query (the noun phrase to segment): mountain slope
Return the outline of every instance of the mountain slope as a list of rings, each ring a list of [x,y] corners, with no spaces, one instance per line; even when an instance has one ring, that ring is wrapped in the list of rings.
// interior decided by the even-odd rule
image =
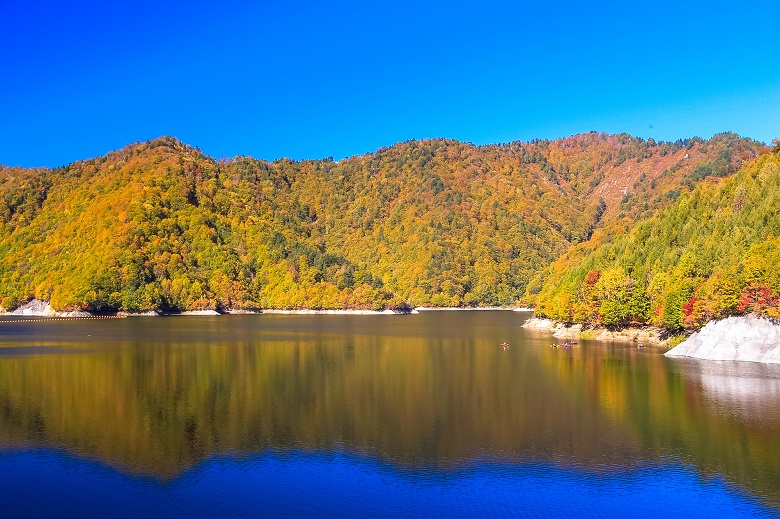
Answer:
[[[409,305],[503,305],[516,303],[535,274],[573,245],[617,233],[664,206],[706,176],[730,174],[744,160],[756,156],[763,146],[732,134],[672,143],[656,143],[627,136],[590,133],[559,140],[480,146],[441,139],[407,142],[337,162],[328,159],[296,162],[286,159],[270,162],[241,157],[219,162],[169,137],[130,146],[102,157],[51,170],[0,169],[0,294],[3,308],[12,308],[32,297],[49,300],[54,308],[85,308],[97,311],[118,310],[275,307],[282,308],[382,308]]]
[[[599,247],[577,247],[550,266],[540,292],[536,296],[538,313],[561,320],[619,325],[633,321],[648,322],[672,329],[697,328],[711,319],[753,311],[777,318],[780,298],[780,198],[780,148],[751,161],[732,178],[712,184],[702,184],[691,193],[681,195],[675,204],[635,226],[629,234],[617,237]]]

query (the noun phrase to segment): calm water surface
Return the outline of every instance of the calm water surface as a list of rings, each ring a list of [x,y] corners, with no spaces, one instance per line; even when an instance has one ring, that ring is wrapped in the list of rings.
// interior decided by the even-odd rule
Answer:
[[[519,328],[527,314],[500,311],[430,312],[405,316],[266,315],[14,323],[0,321],[0,509],[10,517],[307,516],[526,516],[533,517],[780,516],[780,368],[746,363],[711,363],[666,359],[658,351],[608,343],[583,342],[572,349],[551,349],[552,338]]]

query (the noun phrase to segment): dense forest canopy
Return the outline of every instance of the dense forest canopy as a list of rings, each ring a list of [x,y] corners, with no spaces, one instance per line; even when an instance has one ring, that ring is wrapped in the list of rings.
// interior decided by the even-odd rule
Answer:
[[[780,184],[780,144],[775,150],[747,163],[737,174],[722,182],[700,184],[691,192],[681,194],[675,203],[633,227],[630,233],[617,236],[598,247],[577,246],[552,264],[539,278],[544,279],[540,292],[531,296],[538,303],[536,312],[559,320],[609,325],[624,325],[634,322],[655,324],[669,329],[698,328],[711,319],[752,312],[776,318],[780,316]]]
[[[664,216],[706,191],[698,185],[733,175],[745,161],[755,160],[765,146],[733,134],[721,134],[707,140],[697,138],[671,143],[591,132],[559,140],[480,146],[444,139],[410,141],[344,160],[264,161],[241,156],[217,161],[169,136],[131,145],[105,156],[50,170],[0,167],[0,306],[10,310],[34,297],[49,301],[54,308],[114,311],[268,308],[399,308],[424,305],[441,306],[513,305],[524,297],[536,298],[546,314],[560,316],[549,302],[575,290],[579,280],[559,285],[553,278],[575,279],[575,273],[559,274],[573,260],[564,258],[552,268],[556,276],[539,274],[573,247],[582,252],[610,243],[661,209]],[[638,283],[646,283],[647,271],[626,271]],[[762,169],[769,159],[763,157],[749,167]],[[743,204],[751,204],[753,193],[746,191]],[[684,215],[672,225],[685,226]],[[697,257],[694,266],[706,265]]]

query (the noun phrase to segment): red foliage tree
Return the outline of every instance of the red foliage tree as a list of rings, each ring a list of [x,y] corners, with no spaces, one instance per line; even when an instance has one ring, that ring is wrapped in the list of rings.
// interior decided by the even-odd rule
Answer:
[[[746,288],[740,296],[739,300],[738,309],[741,312],[765,313],[766,309],[777,308],[780,297],[772,291],[770,287],[765,284],[752,284]]]

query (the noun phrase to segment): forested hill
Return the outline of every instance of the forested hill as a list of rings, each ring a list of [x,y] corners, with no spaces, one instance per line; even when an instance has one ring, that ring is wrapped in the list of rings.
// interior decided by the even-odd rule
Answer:
[[[629,234],[623,235],[589,252],[582,245],[570,251],[547,270],[541,292],[535,295],[538,313],[563,321],[587,322],[609,325],[623,325],[631,322],[652,323],[669,329],[698,328],[711,319],[752,312],[776,318],[780,316],[780,143],[773,152],[765,154],[745,165],[739,173],[719,183],[699,185],[693,192],[681,195],[675,203],[651,218],[637,224]]]
[[[34,297],[50,301],[54,309],[85,308],[93,311],[258,308],[390,308],[408,305],[509,305],[523,296],[531,279],[574,244],[618,234],[704,181],[733,174],[743,161],[756,157],[764,146],[732,134],[662,144],[622,135],[588,133],[560,140],[480,146],[442,139],[408,142],[344,160],[265,161],[242,157],[217,161],[169,137],[132,145],[102,157],[55,169],[0,168],[0,304],[9,310]]]

